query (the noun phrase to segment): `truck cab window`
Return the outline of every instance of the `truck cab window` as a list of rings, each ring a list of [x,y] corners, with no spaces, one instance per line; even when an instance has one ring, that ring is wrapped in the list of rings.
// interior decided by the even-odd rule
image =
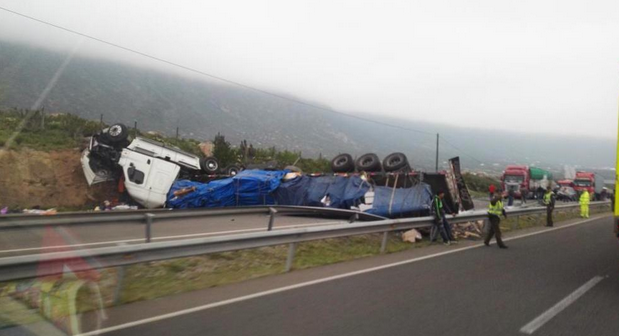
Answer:
[[[130,166],[127,170],[127,174],[129,181],[130,181],[136,184],[142,184],[144,180],[144,174],[142,171],[135,169],[135,167],[134,166]]]

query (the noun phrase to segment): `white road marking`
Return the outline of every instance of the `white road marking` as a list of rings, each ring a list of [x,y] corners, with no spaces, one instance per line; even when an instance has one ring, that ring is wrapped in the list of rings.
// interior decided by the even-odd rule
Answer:
[[[273,289],[204,305],[139,320],[105,328],[77,335],[78,336],[93,336],[133,327],[154,322],[222,306],[283,292],[327,282],[390,268],[451,254],[485,246],[483,243],[466,247],[459,248],[425,256],[401,261],[351,272],[309,281]],[[564,229],[604,218],[605,217],[598,217],[562,226],[522,235],[505,239],[504,241],[519,239],[550,232]]]
[[[62,245],[28,248],[5,250],[0,250],[0,254],[5,253],[21,252],[43,250],[51,250],[67,248],[91,246],[104,245],[111,245],[121,243],[140,242],[144,242],[145,238],[137,238],[135,239],[131,239],[110,241],[78,244]],[[260,231],[264,231],[266,228],[255,228],[253,229],[247,229],[222,231],[203,233],[170,236],[158,237],[153,237],[152,240],[164,240],[186,238],[217,235],[236,233],[240,233]],[[343,221],[335,221],[333,222],[314,223],[306,224],[299,224],[284,226],[274,226],[274,230],[281,229],[314,226],[319,226],[337,224],[348,223]]]
[[[605,278],[600,276],[596,276],[566,297],[555,305],[520,329],[520,332],[527,334],[533,334],[534,332],[561,312],[601,281]]]

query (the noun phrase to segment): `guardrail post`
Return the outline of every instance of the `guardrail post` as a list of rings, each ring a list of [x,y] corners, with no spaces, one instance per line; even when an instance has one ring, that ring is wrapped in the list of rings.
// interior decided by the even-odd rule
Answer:
[[[146,242],[149,243],[151,242],[151,228],[155,215],[150,213],[146,213],[148,214],[145,214],[146,226],[145,230]]]
[[[295,242],[291,243],[290,242],[289,247],[288,254],[285,267],[285,272],[289,272],[291,270],[294,258],[297,243]]]
[[[381,244],[380,253],[383,254],[386,252],[387,245],[388,241],[388,236],[389,232],[387,231],[386,230],[383,234],[383,236]]]
[[[275,218],[276,213],[277,215],[277,210],[273,208],[269,208],[270,217],[269,220],[268,227],[268,231],[271,231],[273,227]]]

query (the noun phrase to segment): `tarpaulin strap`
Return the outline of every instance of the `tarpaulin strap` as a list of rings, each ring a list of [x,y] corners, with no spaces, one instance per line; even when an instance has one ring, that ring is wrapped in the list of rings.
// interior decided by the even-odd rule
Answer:
[[[389,209],[388,211],[390,217],[392,214],[392,209],[393,201],[395,193],[395,190],[396,188],[399,175],[396,175],[396,176],[393,188],[392,187],[392,192],[389,204]]]

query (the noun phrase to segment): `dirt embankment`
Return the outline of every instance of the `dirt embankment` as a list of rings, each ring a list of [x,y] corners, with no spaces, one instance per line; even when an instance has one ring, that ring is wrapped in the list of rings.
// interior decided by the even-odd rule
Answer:
[[[57,207],[67,209],[83,209],[100,203],[106,199],[111,199],[116,197],[114,182],[104,183],[90,187],[86,183],[80,163],[80,151],[75,149],[45,152],[26,149],[17,151],[6,151],[0,150],[0,207],[8,206],[12,208],[30,208],[38,204],[41,208],[48,208]]]

